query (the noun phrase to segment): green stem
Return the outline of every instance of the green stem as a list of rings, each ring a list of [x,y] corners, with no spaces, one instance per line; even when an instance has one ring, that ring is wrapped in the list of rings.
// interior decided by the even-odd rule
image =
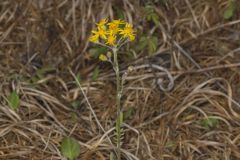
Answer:
[[[114,61],[113,63],[116,76],[116,84],[117,82],[116,87],[117,91],[116,92],[116,97],[117,113],[116,127],[117,135],[117,159],[120,160],[121,160],[121,150],[120,152],[121,146],[120,147],[121,143],[121,115],[120,117],[121,111],[121,97],[122,95],[121,82],[119,68],[117,53],[117,48],[115,47],[111,50],[113,51]]]

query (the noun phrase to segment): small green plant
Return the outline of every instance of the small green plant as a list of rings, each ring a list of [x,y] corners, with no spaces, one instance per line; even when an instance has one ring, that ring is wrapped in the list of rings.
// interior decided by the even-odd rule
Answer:
[[[151,55],[155,52],[156,52],[159,42],[158,36],[157,36],[152,33],[149,35],[143,34],[139,39],[139,41],[136,47],[136,51],[139,52],[145,49],[146,48],[149,54],[150,55]],[[155,8],[154,7],[150,5],[146,5],[144,9],[145,20],[146,19],[150,24],[156,25],[154,26],[159,26],[160,20],[159,21],[159,16],[155,10]]]
[[[236,5],[234,0],[230,0],[228,6],[226,10],[225,10],[223,15],[224,19],[229,19],[233,17],[236,10]]]
[[[77,100],[76,100],[72,102],[71,105],[74,109],[78,109],[80,107],[81,103],[81,101]]]
[[[157,37],[155,36],[141,36],[139,42],[139,43],[136,48],[137,51],[140,51],[144,49],[145,48],[149,49],[148,50],[149,55],[151,55],[157,50],[158,42],[159,42]]]
[[[43,79],[45,79],[48,73],[54,72],[56,70],[54,68],[50,66],[46,66],[46,67],[41,68],[36,71],[35,75],[31,77],[31,81],[32,83],[36,83],[42,80]],[[47,82],[47,78],[46,80],[43,82]]]
[[[213,117],[210,117],[210,116],[206,118],[201,120],[200,122],[201,126],[208,130],[211,128],[214,128],[218,125],[219,121],[219,120]]]
[[[74,160],[75,159],[79,156],[80,152],[80,146],[77,140],[73,138],[69,137],[65,137],[62,141],[61,146],[61,151],[64,156],[70,160]]]
[[[156,25],[158,25],[158,23],[160,23],[158,14],[156,13],[154,7],[150,5],[146,5],[148,6],[145,6],[144,11],[145,11],[146,19],[147,21],[151,21],[152,22]]]
[[[101,46],[108,48],[111,52],[107,52],[107,54],[100,54],[98,58],[102,61],[106,61],[111,63],[115,72],[116,76],[116,100],[117,110],[116,129],[116,133],[117,155],[117,159],[120,160],[121,158],[121,141],[123,133],[122,131],[123,117],[123,113],[121,110],[121,98],[122,96],[124,79],[120,77],[119,65],[118,60],[118,52],[121,47],[126,43],[130,41],[133,41],[135,38],[134,30],[132,25],[122,20],[114,20],[110,22],[109,23],[107,19],[103,19],[98,23],[97,24],[97,30],[92,30],[92,34],[89,39],[92,42],[100,45]]]
[[[20,102],[20,100],[19,96],[16,91],[13,91],[9,96],[7,100],[8,100],[8,104],[11,109],[13,110],[17,110],[19,106]]]

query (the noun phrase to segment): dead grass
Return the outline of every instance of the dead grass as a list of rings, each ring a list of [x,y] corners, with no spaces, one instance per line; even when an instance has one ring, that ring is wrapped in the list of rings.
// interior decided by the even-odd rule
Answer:
[[[114,122],[116,116],[114,74],[108,65],[97,62],[89,56],[89,49],[93,46],[87,42],[90,30],[101,17],[115,18],[119,9],[126,19],[135,25],[138,30],[138,38],[142,33],[157,35],[160,39],[156,53],[148,57],[147,50],[139,51],[136,59],[121,63],[122,73],[126,70],[128,65],[133,65],[133,70],[126,79],[125,89],[122,104],[125,115],[125,133],[122,152],[124,159],[133,160],[157,160],[164,159],[175,160],[240,159],[240,106],[239,102],[240,94],[239,71],[240,61],[239,50],[240,31],[239,9],[230,20],[223,19],[223,13],[228,4],[227,0],[198,1],[192,0],[186,0],[152,1],[132,0],[118,1],[88,0],[62,0],[58,1],[18,0],[13,1],[3,0],[0,3],[0,100],[0,159],[63,159],[59,148],[63,136],[72,135],[81,143],[81,154],[79,159],[97,159],[102,160],[109,159],[110,152],[114,150],[113,140],[114,132]],[[17,112],[12,111],[7,105],[6,98],[14,88],[21,96],[21,106]],[[159,17],[160,23],[157,27],[144,18],[144,7],[147,3],[152,5]],[[67,68],[71,69],[76,74],[81,73],[82,89],[89,100],[90,106]],[[203,126],[202,121],[210,116],[217,120],[217,124],[209,128]],[[98,64],[102,70],[96,82],[91,79],[93,70]],[[79,107],[75,110],[71,105],[73,101],[78,101]],[[133,49],[138,44],[137,40],[128,47]]]

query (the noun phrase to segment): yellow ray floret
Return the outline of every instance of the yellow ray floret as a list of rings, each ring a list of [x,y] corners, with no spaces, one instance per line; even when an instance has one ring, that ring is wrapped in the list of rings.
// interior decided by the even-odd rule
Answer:
[[[119,30],[119,28],[118,28],[120,24],[124,24],[124,21],[120,20],[114,20],[110,22],[107,24],[109,26],[109,30],[113,30],[111,31],[115,32],[113,31],[118,32]]]
[[[98,42],[99,38],[99,35],[95,34],[96,35],[92,35],[89,37],[89,41],[94,43]]]
[[[105,28],[105,26],[108,21],[108,19],[106,18],[102,19],[101,19],[99,23],[96,23],[97,26],[101,28]]]
[[[95,30],[92,31],[92,35],[89,37],[89,41],[90,41],[95,43],[100,39],[98,38],[107,39],[107,31],[104,29],[100,28],[99,27],[97,31]]]

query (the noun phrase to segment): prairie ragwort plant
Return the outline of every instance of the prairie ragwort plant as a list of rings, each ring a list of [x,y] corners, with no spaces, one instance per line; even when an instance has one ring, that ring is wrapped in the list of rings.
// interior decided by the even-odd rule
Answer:
[[[102,61],[107,61],[111,63],[115,72],[116,76],[116,101],[117,109],[116,130],[117,156],[118,160],[122,159],[121,158],[121,151],[120,153],[121,145],[121,137],[122,133],[121,129],[123,121],[123,114],[121,111],[121,100],[123,89],[123,83],[124,79],[120,77],[119,65],[118,60],[118,50],[125,44],[130,41],[133,41],[135,38],[135,31],[133,28],[132,24],[129,23],[123,20],[113,20],[109,22],[108,19],[102,19],[99,23],[95,24],[97,25],[97,29],[96,30],[92,30],[92,33],[90,37],[89,36],[89,41],[108,48],[111,50],[105,54],[100,54],[99,59]]]

